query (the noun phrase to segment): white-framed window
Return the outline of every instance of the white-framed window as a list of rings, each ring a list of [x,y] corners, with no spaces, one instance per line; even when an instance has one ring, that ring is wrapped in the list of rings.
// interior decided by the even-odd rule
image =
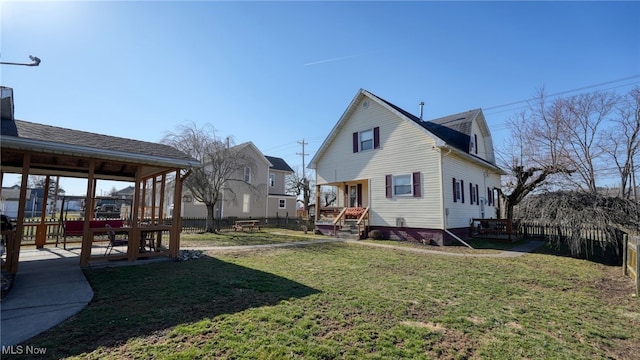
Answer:
[[[251,183],[251,168],[247,166],[247,167],[244,168],[244,181],[247,183]]]
[[[416,198],[422,197],[421,182],[422,176],[420,172],[414,172],[409,174],[393,175],[385,175],[385,193],[386,198],[412,196]]]
[[[412,177],[409,173],[405,175],[399,175],[393,176],[393,195],[396,196],[408,195],[412,195]]]
[[[250,201],[251,197],[250,194],[243,194],[243,213],[247,213],[250,212]]]
[[[286,207],[286,199],[279,199],[279,208],[281,209],[285,209]]]
[[[458,180],[456,180],[455,183],[455,190],[454,199],[460,201],[461,199],[461,182]]]
[[[367,129],[369,130],[361,131],[359,134],[359,147],[360,151],[369,150],[374,148],[374,144],[373,129]]]
[[[275,174],[271,173],[269,175],[269,185],[270,187],[274,187],[275,185]]]
[[[473,204],[478,203],[478,194],[476,193],[476,189],[472,183],[469,183],[470,191],[470,198],[471,196],[470,203]]]

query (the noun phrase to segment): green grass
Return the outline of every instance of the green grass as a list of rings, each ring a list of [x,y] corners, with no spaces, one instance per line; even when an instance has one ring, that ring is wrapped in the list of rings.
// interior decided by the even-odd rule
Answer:
[[[344,243],[331,243],[302,247],[231,253],[190,261],[87,270],[86,274],[95,292],[94,299],[86,309],[66,322],[28,341],[27,345],[47,348],[50,358],[106,359],[137,358],[185,359],[202,358],[265,359],[293,358],[316,359],[387,359],[391,358],[424,359],[556,359],[633,358],[640,350],[640,304],[631,297],[632,282],[621,277],[620,269],[543,252],[510,259],[488,258],[465,258],[411,253]]]

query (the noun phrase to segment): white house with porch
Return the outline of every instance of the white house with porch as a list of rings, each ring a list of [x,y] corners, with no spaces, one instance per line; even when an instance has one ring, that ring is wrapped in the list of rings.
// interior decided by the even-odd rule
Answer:
[[[503,172],[496,164],[491,134],[480,108],[428,121],[423,120],[364,89],[360,89],[310,162],[309,168],[315,169],[318,195],[322,186],[335,186],[340,194],[337,207],[316,211],[316,231],[339,236],[353,234],[360,238],[366,237],[370,230],[379,229],[386,238],[407,240],[443,245],[451,244],[457,239],[468,238],[472,218],[496,218],[499,210],[498,190]]]

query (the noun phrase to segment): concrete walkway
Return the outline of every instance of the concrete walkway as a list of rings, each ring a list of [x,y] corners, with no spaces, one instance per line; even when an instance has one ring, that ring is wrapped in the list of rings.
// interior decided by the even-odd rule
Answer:
[[[93,297],[93,292],[86,279],[80,267],[78,254],[58,248],[47,248],[38,250],[21,250],[19,268],[14,280],[12,288],[0,304],[1,312],[0,337],[2,347],[16,345],[62,322],[84,308]]]
[[[14,280],[14,284],[8,295],[0,302],[1,318],[0,330],[1,346],[17,345],[26,341],[32,337],[57,325],[82,310],[92,300],[93,292],[79,265],[79,249],[64,250],[59,248],[21,250],[19,269]],[[448,256],[465,257],[507,258],[520,256],[543,245],[545,243],[532,241],[499,253],[483,254],[458,253],[392,245],[333,238],[326,238],[313,240],[285,243],[257,245],[189,248],[183,250],[195,250],[219,252],[268,249],[340,242],[418,253]],[[120,263],[94,264],[90,267],[140,265],[149,261],[125,262]],[[168,258],[154,257],[148,262],[168,261]]]

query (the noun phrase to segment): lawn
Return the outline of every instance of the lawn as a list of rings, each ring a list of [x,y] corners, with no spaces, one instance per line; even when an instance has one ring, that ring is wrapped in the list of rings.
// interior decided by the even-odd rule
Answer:
[[[275,244],[291,242],[306,241],[319,237],[311,232],[304,234],[303,232],[276,228],[264,228],[259,231],[241,231],[225,230],[217,234],[209,233],[180,234],[181,248],[186,249],[196,247],[229,246],[256,245]]]
[[[592,359],[596,358],[633,359],[640,351],[640,302],[631,296],[633,283],[620,275],[621,269],[552,254],[548,249],[516,258],[467,258],[422,254],[343,243],[330,243],[288,248],[211,255],[197,260],[88,270],[86,274],[95,292],[94,299],[85,310],[62,324],[28,341],[25,345],[47,348],[50,358],[66,357],[87,359],[154,358],[180,359],[209,358],[257,359],[301,358],[308,359],[380,359],[399,358],[422,359]]]

